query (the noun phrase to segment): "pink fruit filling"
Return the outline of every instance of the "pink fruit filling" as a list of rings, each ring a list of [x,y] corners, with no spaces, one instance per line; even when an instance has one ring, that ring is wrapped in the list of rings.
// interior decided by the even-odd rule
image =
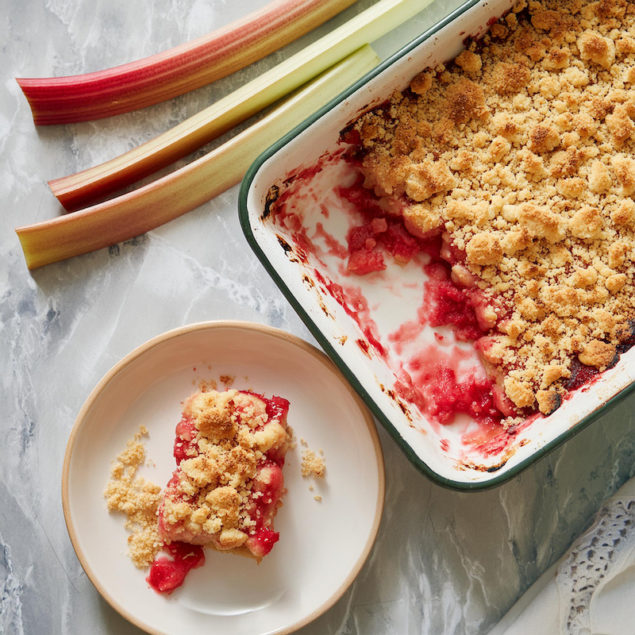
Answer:
[[[505,417],[518,414],[516,409],[506,396],[502,384],[502,375],[494,371],[484,351],[489,348],[487,339],[498,322],[505,318],[505,311],[478,287],[476,279],[463,264],[466,254],[454,245],[448,236],[437,230],[423,237],[410,234],[404,225],[400,202],[392,202],[392,207],[363,187],[359,178],[352,186],[337,188],[340,196],[356,207],[363,220],[361,224],[353,226],[348,233],[348,272],[362,275],[385,269],[384,253],[388,253],[400,263],[408,262],[418,255],[425,255],[428,264],[422,265],[429,279],[424,283],[423,307],[419,315],[420,323],[435,327],[450,326],[458,341],[473,341],[490,373],[489,377],[477,377],[473,374],[458,380],[453,368],[436,366],[434,375],[424,376],[419,373],[416,382],[409,380],[399,382],[397,388],[402,396],[415,403],[440,424],[450,424],[458,414],[466,414],[483,424],[497,424]],[[427,393],[435,395],[433,400],[425,399],[416,384],[425,384]]]
[[[458,379],[453,368],[435,366],[435,374],[429,376],[419,373],[416,379],[399,380],[397,387],[399,394],[418,406],[439,423],[448,424],[459,414],[466,414],[479,422],[487,424],[499,423],[503,418],[530,414],[531,409],[519,410],[507,396],[503,384],[505,373],[497,356],[495,344],[499,329],[509,317],[510,311],[480,288],[477,279],[464,265],[466,254],[454,244],[441,227],[416,236],[409,232],[401,212],[410,203],[407,199],[381,199],[365,188],[361,176],[352,186],[337,188],[338,194],[354,206],[363,221],[350,228],[347,237],[348,257],[347,272],[361,276],[386,269],[385,253],[403,264],[424,253],[428,262],[422,266],[428,277],[424,285],[423,307],[419,314],[419,323],[437,327],[450,326],[458,341],[473,342],[488,374],[487,378],[472,375]],[[573,390],[593,380],[599,374],[596,368],[586,366],[574,358],[567,390]],[[425,399],[417,384],[425,385],[427,394],[434,394],[434,400]],[[630,348],[630,340],[621,348]],[[553,409],[561,404],[557,399]]]
[[[146,580],[155,591],[168,594],[182,585],[188,572],[192,569],[202,566],[206,560],[202,547],[179,542],[174,542],[163,547],[165,553],[161,553],[153,562]]]

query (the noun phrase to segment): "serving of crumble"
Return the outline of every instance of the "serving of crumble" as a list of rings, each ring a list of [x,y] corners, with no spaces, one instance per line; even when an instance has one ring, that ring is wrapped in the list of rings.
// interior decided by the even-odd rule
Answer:
[[[165,489],[158,513],[160,533],[166,540],[211,545],[220,550],[244,549],[256,558],[261,558],[269,552],[280,535],[273,530],[273,521],[284,491],[282,468],[290,440],[286,422],[289,402],[281,397],[266,398],[251,392],[228,390],[195,393],[185,403],[182,419],[177,426],[174,450],[177,468]]]
[[[221,551],[239,551],[260,560],[269,553],[279,538],[279,533],[274,530],[274,518],[285,490],[282,469],[292,437],[287,426],[288,400],[275,396],[268,398],[252,392],[233,390],[220,391],[197,391],[186,400],[176,434],[173,451],[177,467],[164,490],[136,474],[146,458],[142,438],[148,434],[143,426],[135,435],[113,465],[105,494],[109,511],[126,513],[129,532],[129,556],[138,568],[150,567],[147,581],[158,592],[169,593],[182,584],[190,569],[203,565],[205,558],[201,546],[209,546]]]
[[[536,409],[547,415],[557,409],[568,391],[616,363],[619,353],[634,344],[635,200],[635,4],[626,0],[545,0],[541,2],[520,1],[480,39],[471,41],[452,62],[418,73],[405,91],[394,93],[388,101],[359,117],[342,135],[349,145],[348,158],[362,176],[356,186],[348,189],[347,199],[358,201],[367,222],[348,233],[348,272],[364,274],[384,268],[382,250],[401,260],[437,241],[437,258],[446,268],[433,271],[431,295],[436,295],[426,317],[453,325],[458,338],[473,341],[497,391],[495,402],[507,425]],[[395,222],[404,224],[406,237],[396,240]],[[471,315],[449,315],[461,303]]]

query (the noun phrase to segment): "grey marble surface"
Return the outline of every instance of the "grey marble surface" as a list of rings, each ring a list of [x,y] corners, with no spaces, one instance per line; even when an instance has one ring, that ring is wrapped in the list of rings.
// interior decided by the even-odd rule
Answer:
[[[0,218],[0,358],[3,364],[0,403],[2,439],[0,446],[0,632],[14,635],[48,633],[139,633],[105,603],[81,569],[66,532],[61,506],[60,485],[64,448],[78,410],[99,378],[131,349],[158,333],[187,323],[216,319],[245,319],[280,327],[309,340],[313,339],[248,248],[237,221],[237,187],[179,219],[131,242],[28,273],[13,228],[61,213],[45,181],[110,158],[178,122],[313,39],[313,34],[233,77],[167,103],[140,112],[91,123],[36,129],[14,77],[80,73],[135,59],[192,38],[264,4],[264,0],[237,2],[218,0],[3,0],[0,24],[2,89],[0,96],[0,194],[3,209]],[[387,468],[387,496],[382,524],[376,546],[357,580],[333,608],[304,629],[302,633],[485,633],[521,594],[585,528],[604,499],[635,473],[635,398],[634,394],[566,444],[499,488],[479,493],[459,493],[438,487],[416,471],[386,434],[380,430]],[[395,35],[383,39],[377,47],[384,56],[406,39],[461,3],[439,1]],[[366,0],[347,12],[347,17],[371,3]]]

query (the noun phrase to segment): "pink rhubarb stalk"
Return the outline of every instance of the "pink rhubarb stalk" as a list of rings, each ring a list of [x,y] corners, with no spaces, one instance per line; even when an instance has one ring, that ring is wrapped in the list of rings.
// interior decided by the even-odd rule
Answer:
[[[51,180],[48,185],[66,210],[75,210],[100,200],[110,193],[123,188],[167,166],[209,142],[224,132],[282,98],[366,43],[372,42],[418,13],[431,0],[381,0],[264,73],[203,110],[149,141],[108,161],[73,174]]]
[[[35,123],[39,125],[60,124],[102,118],[141,108],[167,100],[215,81],[251,64],[308,32],[351,5],[356,0],[274,0],[262,9],[207,35],[153,56],[105,70],[81,75],[52,78],[21,78],[17,80],[29,102]]]
[[[249,166],[261,152],[375,66],[380,61],[370,46],[364,46],[299,90],[268,115],[218,148],[188,165],[139,189],[106,202],[50,220],[16,229],[28,267],[32,269],[104,247],[138,236],[191,210],[239,182]]]

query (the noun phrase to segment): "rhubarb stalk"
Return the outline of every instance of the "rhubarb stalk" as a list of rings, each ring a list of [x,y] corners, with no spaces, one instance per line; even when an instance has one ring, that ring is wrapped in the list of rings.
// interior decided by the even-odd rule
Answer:
[[[111,160],[77,173],[50,181],[49,186],[65,209],[73,210],[95,202],[111,192],[122,188],[167,166],[197,149],[244,120],[288,94],[366,43],[374,41],[421,11],[431,0],[381,0],[379,2],[299,52],[214,104],[153,139]]]
[[[73,76],[46,78],[21,78],[17,80],[30,105],[35,123],[45,125],[83,121],[116,115],[167,100],[215,81],[251,64],[313,29],[351,5],[356,0],[275,0],[262,9],[207,35],[147,58],[101,71]]]
[[[141,188],[100,204],[50,220],[16,229],[29,270],[117,243],[138,236],[191,210],[239,182],[249,166],[261,152],[375,66],[380,61],[370,46],[364,46],[296,92],[273,111],[253,125],[210,153],[186,166]]]

